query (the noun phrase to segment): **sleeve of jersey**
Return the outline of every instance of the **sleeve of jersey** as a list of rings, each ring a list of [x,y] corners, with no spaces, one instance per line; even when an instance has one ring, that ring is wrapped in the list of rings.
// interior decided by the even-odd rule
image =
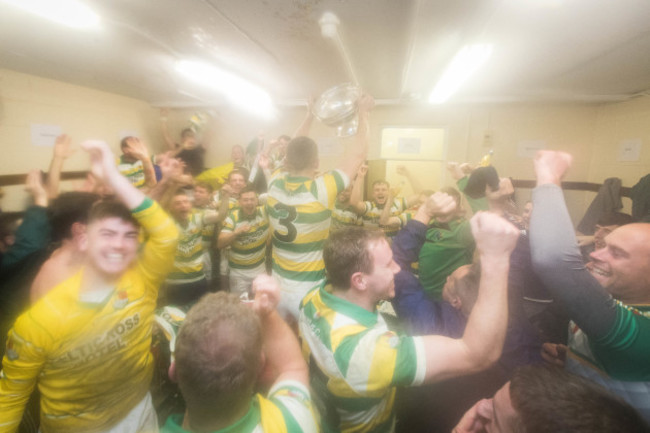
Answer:
[[[412,215],[408,212],[403,212],[398,215],[398,218],[400,222],[400,228],[401,228],[405,227],[409,220],[411,220]]]
[[[162,209],[157,203],[149,198],[146,198],[140,206],[132,211],[133,215],[149,236],[141,253],[139,263],[139,269],[147,279],[155,283],[161,282],[172,267],[178,239],[178,231],[173,221]]]
[[[314,433],[319,431],[312,405],[311,397],[307,388],[299,382],[295,381],[284,381],[274,385],[269,392],[269,400],[273,403],[280,409],[286,428],[287,432],[295,432]]]
[[[395,204],[399,211],[400,212],[402,212],[406,210],[407,209],[407,205],[406,198],[402,197],[400,197],[395,199]]]
[[[632,373],[640,374],[647,380],[650,376],[650,338],[650,318],[644,317],[619,305],[617,307],[615,324],[605,336],[599,339],[594,339],[593,342],[596,346],[596,352],[605,354],[599,360],[606,365],[608,372],[618,376],[617,372],[624,375]]]
[[[36,315],[32,314],[32,309],[20,316],[9,333],[6,350],[2,363],[3,367],[0,377],[0,432],[9,432],[16,431],[21,420],[25,406],[33,390],[47,356],[48,347],[52,344],[53,338],[50,334],[53,330],[45,327],[35,319]]]
[[[419,337],[413,337],[399,336],[393,332],[382,330],[371,330],[362,335],[358,335],[348,340],[337,349],[335,356],[340,367],[345,363],[345,376],[347,384],[356,391],[370,397],[382,395],[387,388],[400,385],[407,386],[418,385],[423,382],[426,369],[426,361],[423,346]]]
[[[224,220],[222,230],[220,231],[229,233],[234,231],[234,225],[235,227],[234,221],[234,217],[232,213],[233,212],[231,212],[228,217]]]
[[[316,179],[317,192],[319,201],[325,206],[331,210],[334,206],[338,193],[344,190],[349,184],[349,178],[342,170],[334,170]]]

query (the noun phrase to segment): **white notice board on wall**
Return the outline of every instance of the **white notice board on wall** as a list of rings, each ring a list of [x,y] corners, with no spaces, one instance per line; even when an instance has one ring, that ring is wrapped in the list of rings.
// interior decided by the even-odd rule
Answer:
[[[31,141],[32,145],[37,146],[42,146],[49,147],[53,147],[57,137],[62,134],[62,127],[58,125],[30,124]]]
[[[384,159],[395,160],[443,160],[445,155],[445,141],[446,131],[442,128],[415,128],[393,127],[387,127],[382,129],[380,158]]]

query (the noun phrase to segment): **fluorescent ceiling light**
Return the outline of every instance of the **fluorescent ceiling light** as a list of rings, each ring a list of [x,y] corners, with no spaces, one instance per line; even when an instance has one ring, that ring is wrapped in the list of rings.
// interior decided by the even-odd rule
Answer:
[[[443,75],[436,85],[429,98],[429,102],[433,104],[440,104],[446,101],[469,77],[474,72],[490,57],[493,47],[491,44],[476,44],[474,45],[467,45],[460,50],[456,55],[445,71]]]
[[[3,2],[44,18],[67,26],[81,29],[86,28],[93,28],[99,25],[100,17],[84,4],[75,0],[2,0]]]
[[[210,65],[195,61],[183,60],[176,63],[176,69],[188,78],[205,86],[215,90],[224,95],[229,101],[245,110],[262,117],[270,118],[274,113],[273,105],[270,97],[267,92],[255,85],[231,73],[219,69]]]

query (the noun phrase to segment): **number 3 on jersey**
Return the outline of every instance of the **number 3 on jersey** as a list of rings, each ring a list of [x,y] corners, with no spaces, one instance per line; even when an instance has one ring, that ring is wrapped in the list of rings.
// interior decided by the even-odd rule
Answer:
[[[277,203],[274,205],[274,209],[279,212],[286,212],[286,216],[278,220],[280,225],[283,225],[287,230],[286,234],[279,233],[276,229],[274,232],[274,236],[279,240],[285,242],[293,242],[297,235],[297,230],[293,223],[297,217],[297,213],[296,208],[282,203]]]

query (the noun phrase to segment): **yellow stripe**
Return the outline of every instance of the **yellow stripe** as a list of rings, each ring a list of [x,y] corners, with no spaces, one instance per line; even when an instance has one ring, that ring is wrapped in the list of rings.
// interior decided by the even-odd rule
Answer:
[[[336,199],[337,192],[337,188],[335,179],[333,175],[327,175],[323,177],[327,191],[328,199],[328,206],[329,208],[333,207]]]
[[[283,269],[291,271],[319,271],[324,269],[324,264],[322,260],[307,262],[296,262],[290,261],[274,255],[274,259],[279,266]]]
[[[394,333],[392,337],[383,336],[376,340],[375,350],[372,356],[368,380],[368,385],[373,385],[373,387],[368,389],[369,393],[377,392],[381,390],[381,396],[386,389],[390,385],[396,365],[397,354],[397,350],[389,345],[392,340],[398,341],[398,338]]]
[[[334,395],[340,397],[359,397],[359,393],[352,389],[344,379],[340,378],[330,378],[327,386],[329,391]]]
[[[338,347],[345,338],[351,335],[357,334],[369,328],[356,324],[358,325],[347,325],[340,328],[332,331],[330,337],[331,341],[332,351],[336,351]]]
[[[281,410],[271,402],[259,395],[257,396],[260,410],[260,423],[264,432],[267,433],[288,433],[285,421]]]
[[[301,226],[300,224],[295,226],[298,228],[298,235],[293,243],[304,243],[320,241],[327,239],[329,235],[329,227],[328,229],[312,232],[304,233],[300,233]]]

